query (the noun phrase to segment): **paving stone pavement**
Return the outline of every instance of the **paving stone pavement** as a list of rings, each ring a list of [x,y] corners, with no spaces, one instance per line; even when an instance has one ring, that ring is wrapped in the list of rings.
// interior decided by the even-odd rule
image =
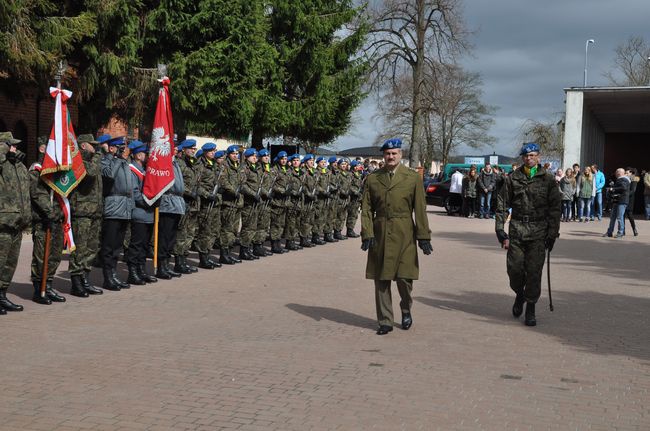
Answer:
[[[43,306],[32,303],[28,272],[32,241],[24,237],[19,269],[9,297],[25,305],[25,312],[0,316],[2,334],[0,388],[0,430],[545,430],[650,430],[650,269],[650,222],[639,221],[640,236],[620,240],[601,238],[606,223],[562,223],[562,235],[552,255],[553,313],[549,312],[546,284],[538,308],[538,327],[528,328],[509,314],[513,296],[506,281],[505,252],[497,246],[493,222],[444,216],[437,208],[428,207],[435,254],[420,257],[421,279],[414,284],[413,327],[377,337],[372,282],[364,279],[365,256],[357,239],[267,258],[145,286],[84,299],[68,296],[67,272],[61,271],[54,285],[67,295],[67,303]]]

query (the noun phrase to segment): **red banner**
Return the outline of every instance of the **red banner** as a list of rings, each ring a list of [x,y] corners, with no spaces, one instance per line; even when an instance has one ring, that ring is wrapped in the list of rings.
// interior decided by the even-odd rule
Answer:
[[[160,81],[162,85],[159,91],[159,95],[154,120],[150,145],[149,158],[147,164],[143,188],[143,199],[150,205],[160,198],[164,192],[172,186],[174,182],[174,174],[172,162],[175,152],[173,137],[174,135],[169,87],[170,81],[168,77],[163,77]]]

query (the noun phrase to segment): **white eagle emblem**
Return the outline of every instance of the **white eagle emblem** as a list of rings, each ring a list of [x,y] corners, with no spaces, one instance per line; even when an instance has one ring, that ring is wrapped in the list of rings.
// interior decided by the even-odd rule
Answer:
[[[153,128],[152,134],[151,145],[150,158],[155,161],[158,161],[158,156],[165,157],[171,155],[171,145],[169,139],[169,135],[165,133],[164,127]]]

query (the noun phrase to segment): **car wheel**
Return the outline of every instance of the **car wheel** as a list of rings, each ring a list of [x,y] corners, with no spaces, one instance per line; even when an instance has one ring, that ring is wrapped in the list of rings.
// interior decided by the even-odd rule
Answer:
[[[449,196],[444,199],[444,207],[446,211],[449,216],[460,213],[460,206],[456,205],[451,202],[451,197]]]

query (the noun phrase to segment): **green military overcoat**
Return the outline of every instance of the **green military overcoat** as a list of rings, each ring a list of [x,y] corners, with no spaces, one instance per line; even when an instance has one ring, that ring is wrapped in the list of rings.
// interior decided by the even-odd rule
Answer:
[[[362,199],[361,222],[362,226],[361,235],[363,240],[375,237],[375,245],[368,250],[366,278],[378,280],[394,280],[398,278],[416,280],[419,276],[418,258],[416,240],[431,240],[430,231],[426,211],[426,203],[422,181],[417,173],[401,165],[396,168],[392,182],[386,169],[379,169],[367,177]]]

